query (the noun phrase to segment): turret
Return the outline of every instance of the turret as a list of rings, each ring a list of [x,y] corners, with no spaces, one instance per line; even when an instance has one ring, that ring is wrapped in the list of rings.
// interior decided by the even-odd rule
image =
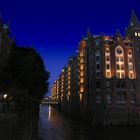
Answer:
[[[140,39],[140,22],[135,12],[134,11],[133,9],[131,15],[131,16],[128,27],[126,30],[126,36],[130,38],[131,39]]]

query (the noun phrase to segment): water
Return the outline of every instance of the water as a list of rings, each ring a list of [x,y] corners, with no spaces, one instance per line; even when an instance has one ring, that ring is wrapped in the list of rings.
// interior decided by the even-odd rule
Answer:
[[[37,137],[33,140],[140,140],[140,126],[131,126],[123,127],[125,126],[119,127],[92,127],[92,125],[88,124],[85,123],[85,122],[72,118],[69,116],[67,116],[59,112],[50,106],[42,105],[41,108],[40,114],[39,131]]]

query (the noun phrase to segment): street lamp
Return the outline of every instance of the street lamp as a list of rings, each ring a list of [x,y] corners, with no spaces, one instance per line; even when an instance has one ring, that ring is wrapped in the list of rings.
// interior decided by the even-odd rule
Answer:
[[[4,97],[5,100],[7,98],[7,94],[4,94],[3,98]]]

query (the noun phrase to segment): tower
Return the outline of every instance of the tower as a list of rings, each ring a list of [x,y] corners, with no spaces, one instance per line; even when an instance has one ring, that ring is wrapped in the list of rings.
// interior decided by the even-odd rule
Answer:
[[[139,92],[140,84],[140,22],[135,12],[134,11],[133,9],[130,20],[129,25],[126,31],[126,37],[130,39],[131,41],[132,39],[132,46],[134,51],[134,55],[133,53],[134,56],[136,73],[136,81],[135,85],[136,93],[136,101],[139,106],[140,104],[140,90]]]

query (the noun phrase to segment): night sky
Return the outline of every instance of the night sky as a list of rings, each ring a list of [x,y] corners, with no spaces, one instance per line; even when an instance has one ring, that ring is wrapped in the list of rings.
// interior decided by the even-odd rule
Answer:
[[[87,28],[90,28],[91,33],[96,35],[102,32],[106,34],[112,35],[115,33],[116,29],[120,29],[121,33],[124,34],[124,31],[128,24],[130,17],[130,15],[133,8],[140,20],[140,0],[4,0],[0,2],[0,8],[1,14],[5,22],[11,23],[10,24],[11,31],[18,45],[27,46],[33,46],[37,50],[44,60],[47,70],[51,72],[50,83],[52,83],[56,79],[60,72],[62,68],[67,62],[69,57],[75,54],[79,42],[83,35],[86,35]]]

